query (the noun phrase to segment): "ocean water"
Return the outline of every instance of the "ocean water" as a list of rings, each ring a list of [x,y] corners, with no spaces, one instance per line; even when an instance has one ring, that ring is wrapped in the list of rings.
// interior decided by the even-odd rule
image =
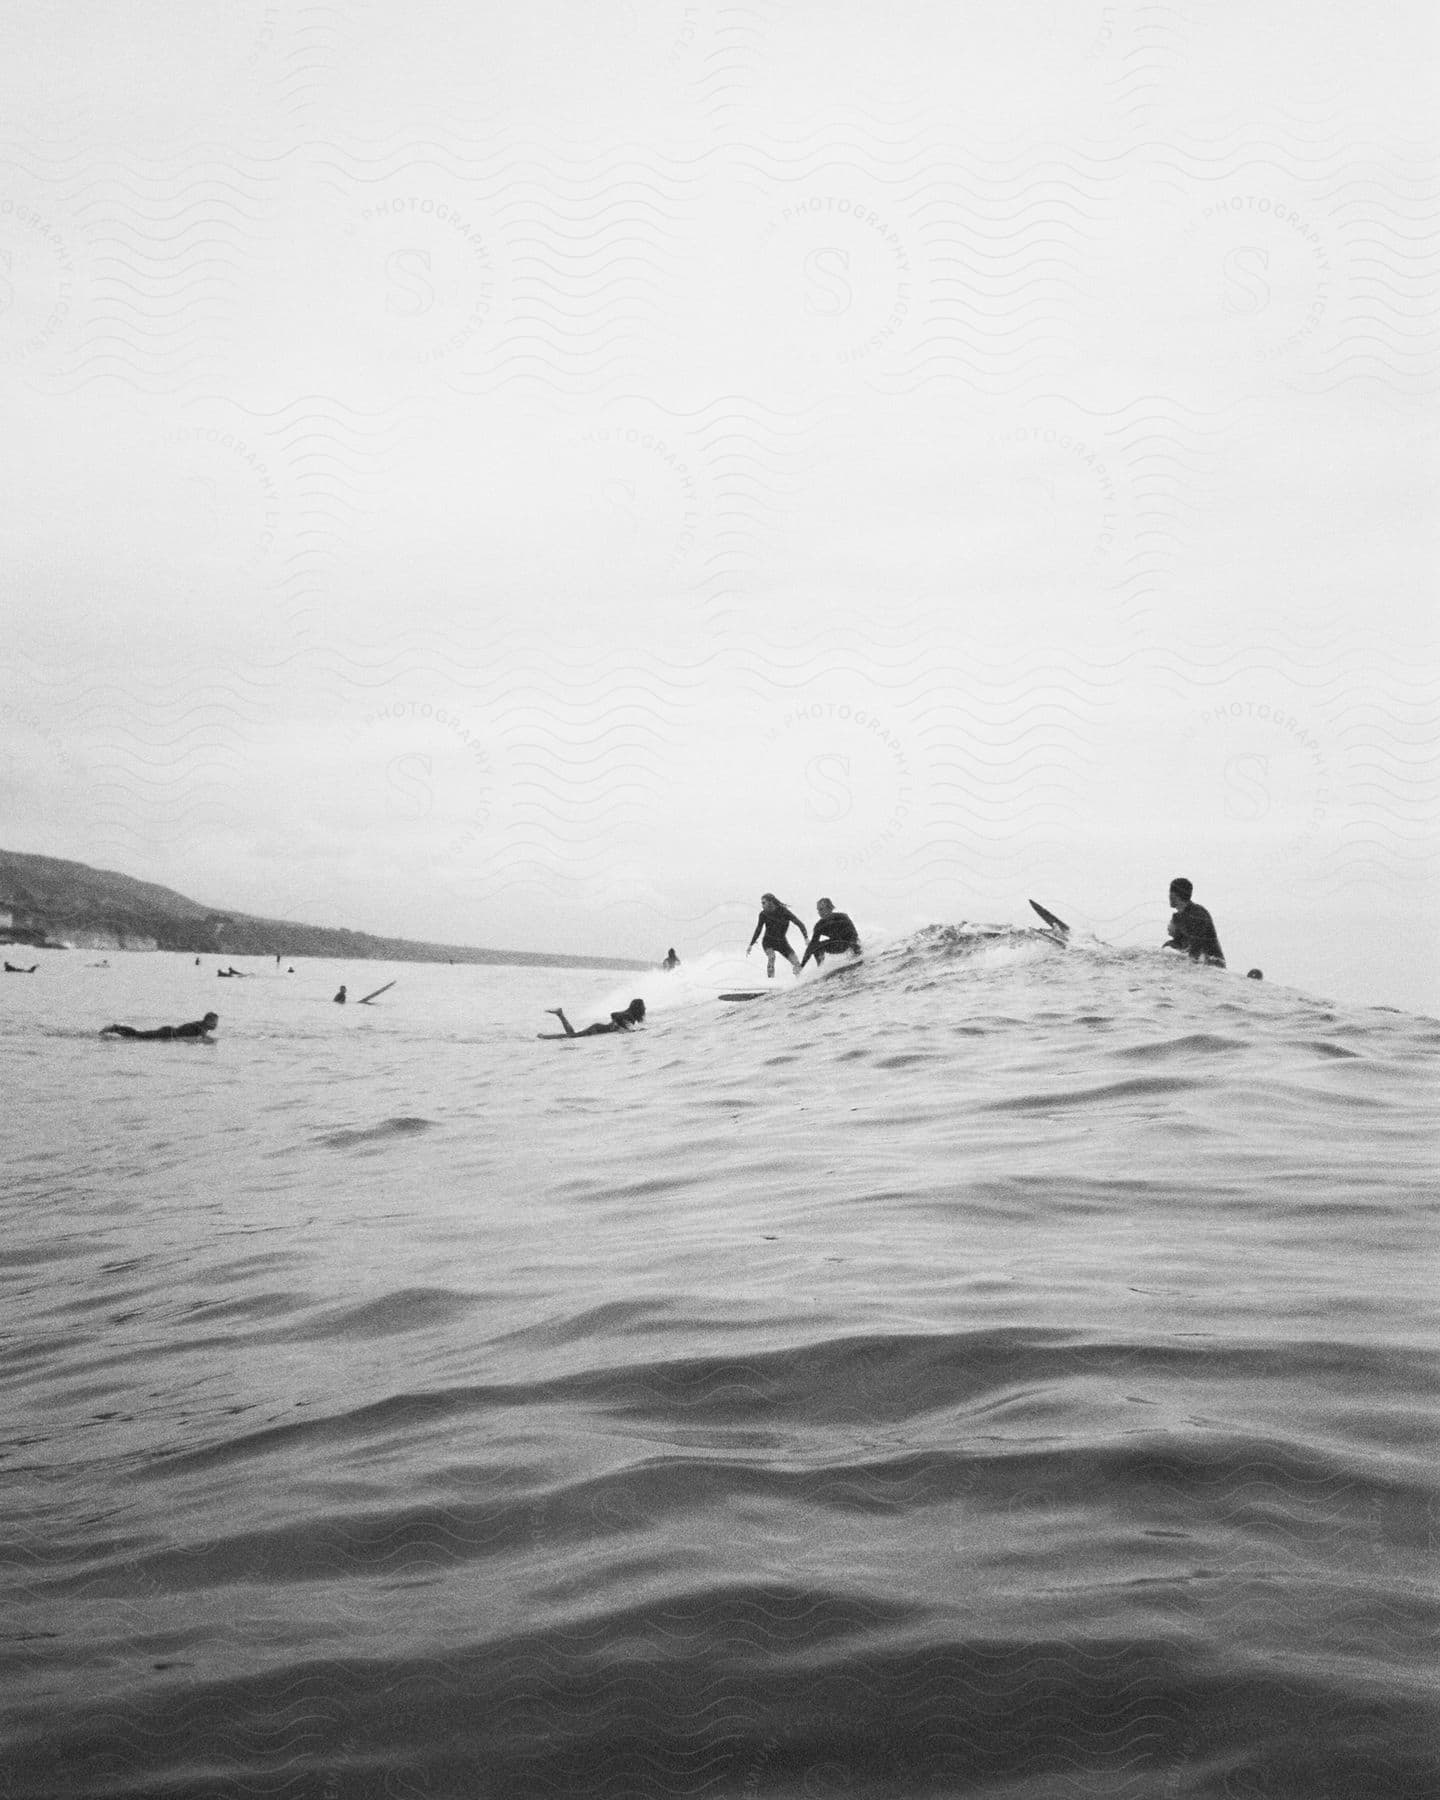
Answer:
[[[36,976],[0,978],[4,1173],[0,1792],[7,1796],[926,1796],[1392,1800],[1440,1792],[1436,1690],[1435,1087],[1440,1025],[1425,1017],[1344,1006],[1159,956],[932,929],[876,952],[846,975],[729,1006],[713,996],[758,966],[716,959],[673,978],[504,969],[246,962],[253,979],[221,983],[186,957],[40,953]],[[656,1003],[642,1032],[569,1044],[536,1041],[551,1003],[588,1022],[640,991]],[[101,1042],[100,1024],[191,1018],[221,1011],[216,1045]],[[330,1004],[339,979],[356,995],[393,977],[398,985],[371,1008]]]

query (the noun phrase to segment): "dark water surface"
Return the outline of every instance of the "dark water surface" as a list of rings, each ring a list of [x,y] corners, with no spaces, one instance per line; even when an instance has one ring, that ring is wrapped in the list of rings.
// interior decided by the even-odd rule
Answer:
[[[670,986],[536,971],[408,968],[376,1008],[332,1007],[333,965],[218,985],[185,957],[59,958],[0,994],[6,1154],[0,1329],[4,1381],[1,1795],[608,1796],[1399,1797],[1440,1793],[1435,1684],[1435,1020],[1335,1006],[1183,963],[930,931],[837,980],[734,1007],[699,997],[734,982],[697,969]],[[588,1020],[638,992],[673,1002],[630,1038],[538,1044],[546,1003]],[[99,1023],[191,1018],[213,1004],[225,1015],[218,1045],[100,1043]]]

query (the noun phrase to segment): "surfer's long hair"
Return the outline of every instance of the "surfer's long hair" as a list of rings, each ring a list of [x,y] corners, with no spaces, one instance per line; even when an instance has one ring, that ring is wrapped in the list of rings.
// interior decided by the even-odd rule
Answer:
[[[779,899],[775,894],[766,892],[761,895],[762,911],[781,912],[788,912],[793,910],[784,902]]]

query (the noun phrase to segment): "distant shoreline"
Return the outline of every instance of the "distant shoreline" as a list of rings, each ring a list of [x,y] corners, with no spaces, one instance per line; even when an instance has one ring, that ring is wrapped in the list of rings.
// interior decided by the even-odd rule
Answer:
[[[458,946],[453,954],[415,955],[413,946],[406,954],[386,953],[280,951],[281,960],[309,963],[322,962],[393,962],[429,966],[530,967],[641,972],[659,969],[661,964],[629,959],[601,958],[539,952],[486,952]],[[140,956],[162,954],[183,956],[222,963],[249,959],[275,963],[275,952],[176,948],[172,946],[111,942],[97,935],[84,941],[43,942],[0,932],[0,947],[71,954],[101,951],[107,954]]]
[[[165,887],[69,860],[0,850],[0,943],[30,948],[96,950],[132,953],[171,951],[223,960],[254,956],[291,958],[641,971],[659,966],[657,961],[544,951],[500,950],[389,937],[337,927],[315,926],[207,907]]]

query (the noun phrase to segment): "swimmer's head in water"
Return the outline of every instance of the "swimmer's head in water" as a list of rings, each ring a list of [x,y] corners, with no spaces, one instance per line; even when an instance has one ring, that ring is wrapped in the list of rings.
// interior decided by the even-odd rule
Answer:
[[[1172,880],[1169,891],[1171,898],[1177,897],[1184,903],[1188,903],[1193,895],[1193,883],[1185,877],[1177,877]]]
[[[1252,968],[1247,973],[1247,978],[1254,980],[1263,980],[1263,972],[1258,968]]]

